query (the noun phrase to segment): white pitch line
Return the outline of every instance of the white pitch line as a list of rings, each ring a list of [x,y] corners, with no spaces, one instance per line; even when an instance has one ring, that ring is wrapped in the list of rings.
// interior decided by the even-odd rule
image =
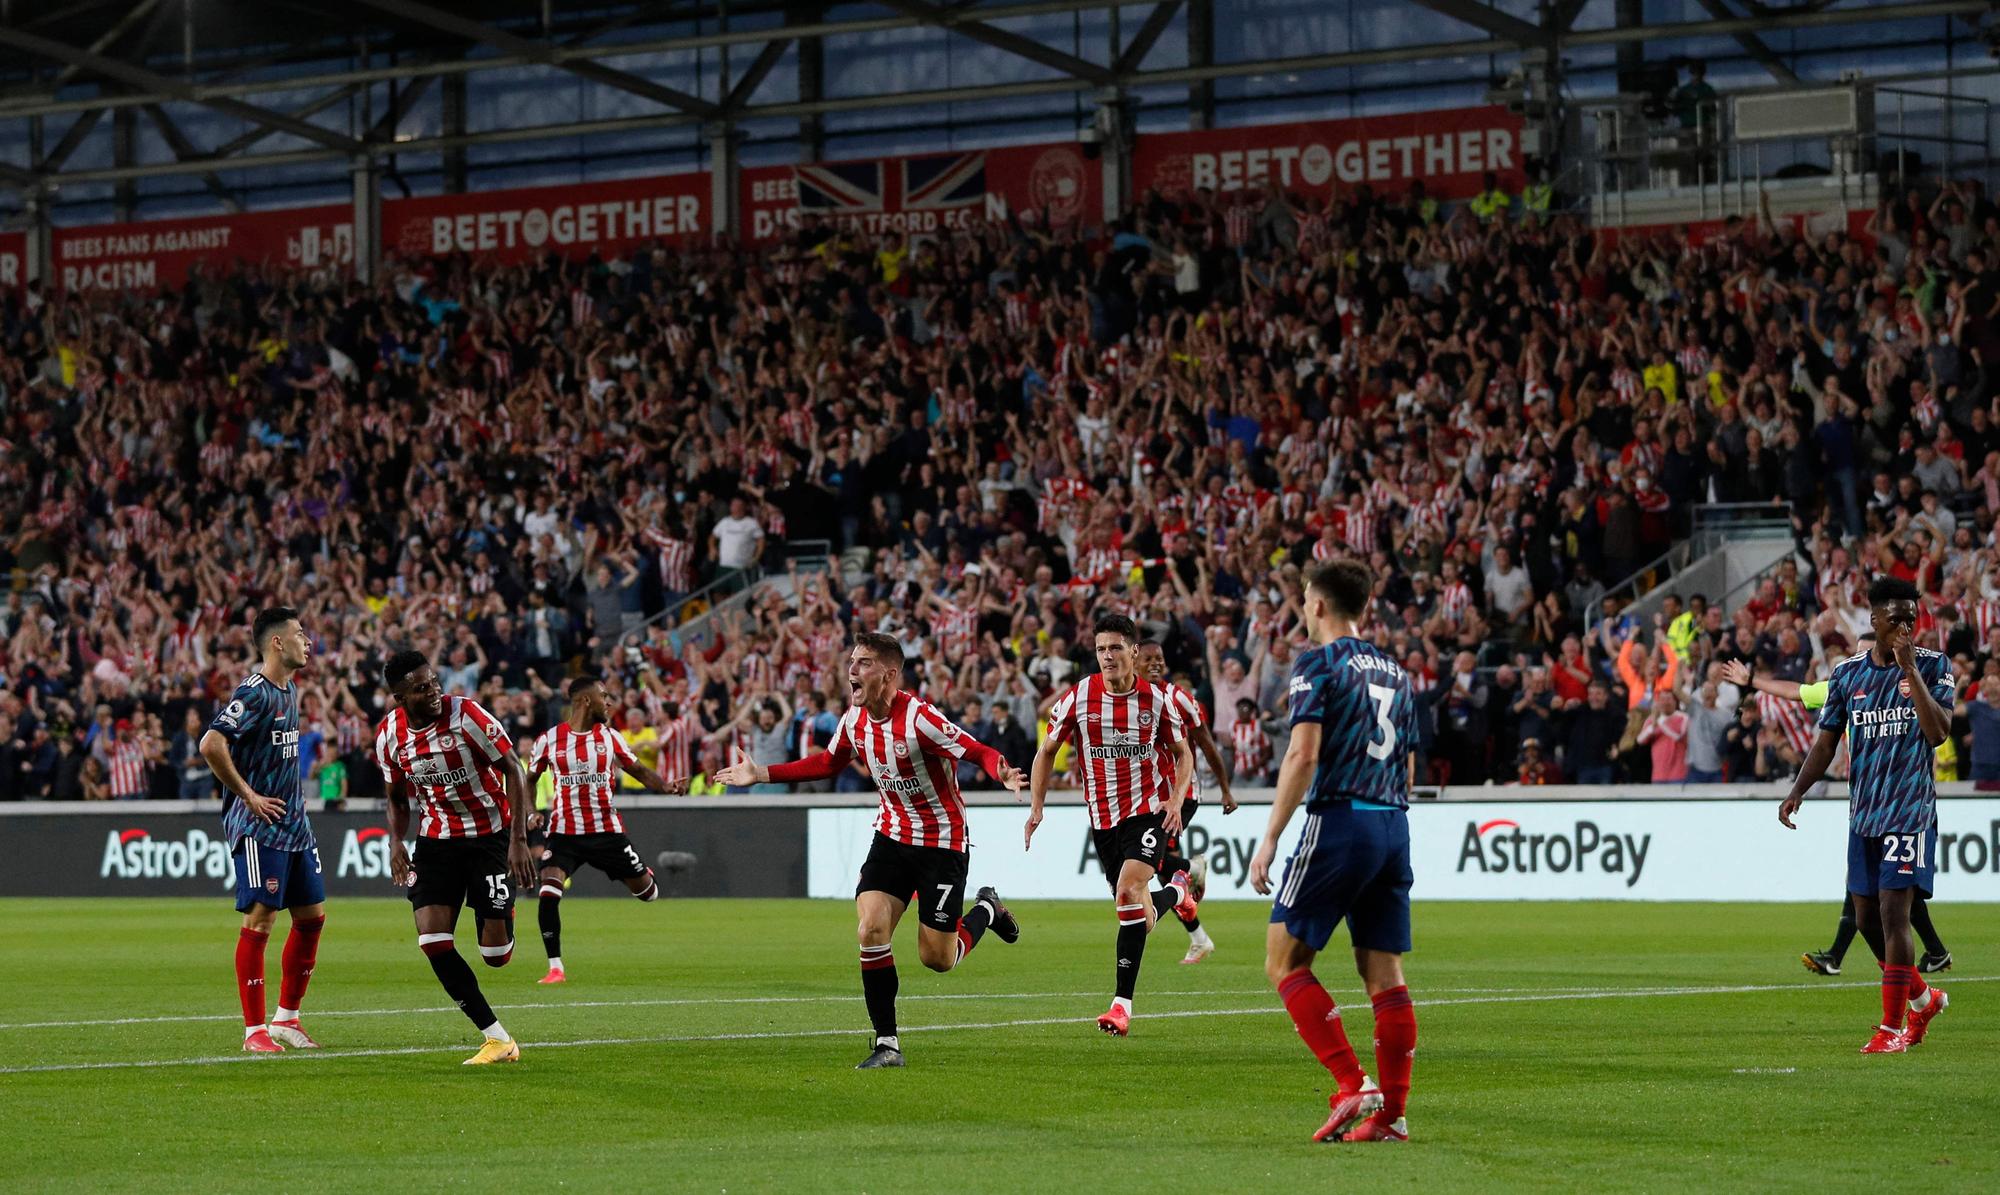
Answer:
[[[860,995],[801,994],[792,996],[676,998],[500,1004],[491,1005],[497,1011],[639,1007],[683,1007],[820,1003],[855,1003],[864,1000]],[[0,1031],[239,1021],[240,1013],[180,1014],[93,1019],[38,1021],[0,1024]],[[974,993],[936,993],[899,996],[899,1001],[939,1001],[1061,999],[1101,996],[1101,991],[1080,992]],[[311,1018],[388,1016],[457,1012],[451,1005],[387,1009],[311,1010]],[[1425,991],[1451,993],[1505,994],[1601,991],[1593,988],[1438,988]],[[1148,999],[1263,995],[1272,989],[1262,988],[1148,993]]]
[[[1415,1001],[1420,1007],[1580,1000],[1639,999],[1879,986],[1858,981],[1817,985],[1789,984],[1551,992],[1505,996],[1475,996]],[[583,1047],[716,1042],[746,1040],[787,1040],[864,1034],[854,1026],[834,1029],[735,1032],[697,1035],[670,1035],[527,1042],[528,1050]],[[265,1056],[238,1053],[163,1060],[130,1060],[0,1067],[0,1075],[227,1064],[257,1060]],[[984,1022],[916,1026],[898,1030],[903,1033],[958,1031],[1091,1023],[1092,1017],[1046,1017]],[[359,1049],[294,1051],[294,1056],[329,1058],[376,1057],[465,1052],[465,1045]],[[1218,1016],[1275,1015],[1285,1010],[1266,1004],[1258,1007],[1144,1013],[1143,1020]],[[1957,984],[2000,981],[2000,976],[1965,977],[1956,980]]]

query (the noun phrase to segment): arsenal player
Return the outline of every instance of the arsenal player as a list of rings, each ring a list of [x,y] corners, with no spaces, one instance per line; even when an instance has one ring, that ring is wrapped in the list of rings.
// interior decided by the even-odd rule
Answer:
[[[555,784],[546,845],[540,856],[539,926],[549,960],[549,972],[538,983],[555,984],[566,982],[560,944],[560,906],[566,879],[586,864],[623,883],[643,903],[659,899],[659,885],[627,836],[612,799],[619,770],[632,776],[653,793],[685,792],[685,779],[675,786],[639,761],[621,733],[608,725],[608,698],[599,678],[585,673],[568,684],[568,720],[544,732],[532,745],[528,768],[531,785],[552,770]]]
[[[829,779],[857,757],[877,786],[881,803],[874,839],[860,873],[856,897],[862,987],[874,1034],[871,1053],[856,1069],[904,1066],[894,1017],[898,981],[891,944],[894,929],[913,900],[918,905],[920,961],[934,972],[949,972],[969,954],[989,928],[1006,943],[1017,941],[1021,929],[992,886],[979,888],[973,909],[961,916],[970,855],[965,808],[954,778],[958,760],[971,760],[1010,791],[1020,791],[1026,778],[994,749],[979,744],[926,700],[899,689],[904,657],[897,639],[879,633],[856,634],[848,665],[851,701],[825,750],[801,760],[767,766],[744,761],[719,770],[714,780],[729,787]]]
[[[374,748],[387,793],[391,881],[408,886],[419,943],[448,995],[484,1035],[483,1045],[465,1065],[519,1061],[519,1047],[500,1025],[469,966],[454,948],[453,933],[461,903],[473,908],[481,958],[488,966],[505,966],[513,953],[513,883],[532,886],[537,874],[527,839],[530,802],[524,773],[503,726],[475,700],[443,694],[437,673],[420,651],[405,650],[389,658],[383,676],[398,705],[378,727]],[[415,865],[403,847],[413,794],[422,805]]]
[[[1166,889],[1149,894],[1150,881],[1166,856],[1169,839],[1181,832],[1183,802],[1192,780],[1193,762],[1181,717],[1165,689],[1137,675],[1139,631],[1131,618],[1115,614],[1098,618],[1093,631],[1100,672],[1083,679],[1050,707],[1048,733],[1033,762],[1031,812],[1025,827],[1024,845],[1029,846],[1041,820],[1056,753],[1064,743],[1075,739],[1096,854],[1114,894],[1118,925],[1115,999],[1097,1023],[1103,1031],[1122,1037],[1128,1034],[1132,999],[1147,937],[1158,916],[1171,910],[1184,922],[1195,920],[1197,907],[1186,870],[1174,871]],[[1162,751],[1171,752],[1171,776],[1161,766]]]

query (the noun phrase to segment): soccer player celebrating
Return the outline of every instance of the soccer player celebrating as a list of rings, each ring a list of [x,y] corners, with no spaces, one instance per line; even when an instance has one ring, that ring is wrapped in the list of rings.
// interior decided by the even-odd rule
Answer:
[[[419,944],[447,993],[485,1037],[480,1049],[465,1065],[518,1061],[521,1051],[496,1018],[470,968],[454,947],[454,930],[461,903],[472,907],[481,957],[488,966],[505,966],[513,953],[513,884],[533,885],[537,873],[527,838],[530,802],[525,774],[502,725],[475,700],[443,693],[437,673],[420,651],[405,650],[389,658],[383,676],[398,705],[377,727],[375,753],[386,787],[392,882],[408,886]],[[413,794],[421,803],[422,813],[414,863],[403,847]]]
[[[1789,830],[1807,792],[1826,772],[1845,730],[1850,750],[1850,826],[1847,887],[1853,896],[1856,925],[1884,964],[1881,993],[1883,1018],[1862,1053],[1902,1053],[1925,1039],[1931,1021],[1949,1005],[1944,990],[1930,987],[1916,970],[1910,920],[1914,897],[1933,895],[1937,817],[1932,752],[1948,735],[1956,681],[1943,655],[1913,645],[1918,590],[1910,582],[1882,576],[1868,590],[1874,646],[1834,667],[1816,739],[1787,798],[1779,806],[1779,821]]]
[[[1023,835],[1028,848],[1041,821],[1056,754],[1063,744],[1075,739],[1096,854],[1113,893],[1118,924],[1115,993],[1112,1005],[1096,1021],[1104,1033],[1128,1035],[1133,999],[1146,941],[1159,915],[1171,910],[1184,921],[1196,920],[1197,906],[1186,871],[1175,871],[1164,890],[1149,893],[1150,881],[1166,858],[1167,840],[1180,832],[1184,799],[1192,781],[1193,761],[1181,719],[1167,691],[1137,673],[1139,631],[1131,618],[1114,614],[1100,617],[1094,625],[1094,645],[1100,669],[1067,691],[1049,708],[1049,731],[1032,763],[1032,806]],[[1171,773],[1162,769],[1161,756],[1171,752]]]
[[[629,774],[653,792],[676,791],[658,772],[640,763],[622,735],[607,724],[610,710],[600,678],[586,674],[570,680],[568,719],[542,734],[532,745],[528,770],[532,785],[546,772],[554,771],[555,788],[545,849],[541,852],[539,923],[550,966],[541,984],[566,982],[560,944],[560,906],[566,879],[584,865],[595,866],[613,880],[622,881],[641,902],[657,901],[660,893],[653,872],[643,864],[612,801],[619,771]]]
[[[293,609],[275,606],[257,614],[251,636],[261,654],[261,664],[238,685],[229,703],[214,716],[198,748],[226,792],[223,819],[234,860],[237,910],[244,914],[234,960],[245,1023],[244,1050],[255,1053],[281,1053],[284,1047],[317,1048],[301,1027],[299,1010],[313,970],[325,918],[323,878],[315,839],[306,813],[297,756],[300,731],[299,694],[292,680],[308,661],[311,646]],[[269,934],[279,908],[290,909],[291,929],[281,957],[283,976],[278,1010],[266,1028],[265,958]]]
[[[1355,634],[1374,581],[1366,566],[1351,560],[1317,565],[1307,576],[1305,616],[1317,646],[1299,653],[1289,686],[1291,738],[1281,765],[1270,823],[1248,873],[1256,892],[1269,895],[1277,842],[1303,798],[1307,821],[1284,874],[1270,917],[1266,970],[1305,1043],[1335,1079],[1328,1120],[1313,1136],[1314,1141],[1407,1141],[1405,1116],[1417,1022],[1400,961],[1411,945],[1409,894],[1412,881],[1407,810],[1419,726],[1410,679],[1395,660]],[[1348,922],[1356,963],[1374,1007],[1378,1087],[1363,1071],[1343,1030],[1335,1005],[1310,967],[1343,918]]]
[[[1224,815],[1232,814],[1238,806],[1231,791],[1227,768],[1198,701],[1187,690],[1169,681],[1163,646],[1157,642],[1149,641],[1139,644],[1138,665],[1141,676],[1165,690],[1174,709],[1179,714],[1190,741],[1205,755],[1220,790]],[[1181,839],[1199,809],[1199,794],[1192,784],[1182,806],[1182,829],[1167,837],[1167,849],[1156,875],[1169,876],[1182,870],[1189,873],[1191,894],[1198,903],[1204,896],[1208,864],[1205,856],[1190,860],[1181,852]],[[1181,961],[1185,965],[1199,964],[1214,951],[1214,943],[1195,915],[1181,921],[1191,936],[1188,951]],[[1163,753],[1171,749],[1162,743]]]
[[[1019,939],[1020,926],[992,886],[979,888],[974,908],[961,918],[969,861],[969,839],[964,805],[955,780],[956,762],[969,759],[1009,790],[1019,792],[1025,777],[996,751],[975,741],[928,701],[900,689],[904,654],[894,637],[873,633],[857,633],[848,664],[851,700],[826,749],[802,760],[766,766],[746,761],[718,770],[714,779],[727,787],[831,779],[857,757],[879,789],[880,807],[874,839],[860,873],[856,896],[860,966],[865,1001],[874,1030],[871,1053],[856,1069],[903,1067],[894,1006],[899,984],[890,940],[912,899],[919,905],[919,956],[924,966],[939,973],[950,971],[972,951],[989,928],[1008,944]]]

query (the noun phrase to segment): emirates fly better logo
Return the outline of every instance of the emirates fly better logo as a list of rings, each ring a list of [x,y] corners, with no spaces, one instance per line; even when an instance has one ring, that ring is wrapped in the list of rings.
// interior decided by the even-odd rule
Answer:
[[[1572,826],[1551,832],[1529,832],[1513,819],[1504,818],[1467,823],[1456,870],[1463,874],[1470,868],[1494,874],[1573,874],[1594,873],[1624,876],[1627,888],[1637,884],[1645,866],[1653,835],[1607,833],[1594,821],[1578,820]]]

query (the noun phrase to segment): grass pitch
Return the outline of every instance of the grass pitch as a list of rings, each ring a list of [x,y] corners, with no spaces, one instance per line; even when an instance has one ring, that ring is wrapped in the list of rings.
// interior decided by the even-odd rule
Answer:
[[[443,1188],[806,1192],[1446,1190],[1879,1190],[1884,1181],[1932,1190],[2000,1190],[2000,1017],[2000,923],[1981,907],[1939,905],[1937,919],[1961,963],[1941,978],[1954,1003],[1914,1055],[1864,1058],[1856,1053],[1879,1013],[1874,970],[1861,943],[1837,981],[1803,974],[1796,953],[1826,943],[1835,906],[1419,904],[1410,974],[1420,1035],[1407,1148],[1313,1146],[1328,1086],[1261,976],[1264,906],[1215,903],[1203,911],[1221,949],[1200,967],[1177,966],[1187,936],[1163,925],[1148,951],[1131,1039],[1097,1033],[1113,972],[1111,910],[1098,904],[1022,904],[1023,942],[986,941],[959,972],[938,977],[917,966],[913,926],[898,938],[906,1071],[855,1073],[867,1045],[849,906],[835,902],[565,902],[566,986],[537,987],[544,964],[528,907],[515,962],[479,977],[525,1055],[521,1065],[462,1069],[477,1037],[443,997],[418,951],[405,903],[389,899],[334,903],[305,1016],[325,1050],[264,1059],[241,1056],[231,963],[237,917],[220,901],[0,901],[0,1158],[9,1190],[342,1191]],[[1368,1005],[1341,949],[1319,966],[1372,1073]],[[282,921],[268,957],[274,999]]]

